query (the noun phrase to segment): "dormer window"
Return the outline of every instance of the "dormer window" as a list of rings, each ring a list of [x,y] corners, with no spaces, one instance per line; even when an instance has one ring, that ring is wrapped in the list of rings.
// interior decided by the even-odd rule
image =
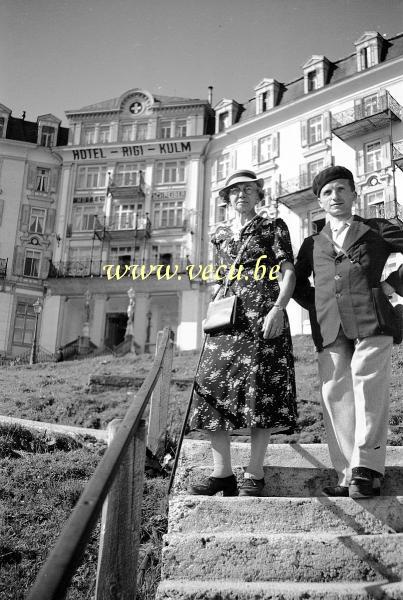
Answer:
[[[6,137],[6,133],[7,129],[8,121],[12,111],[5,106],[6,105],[0,104],[0,139]]]
[[[315,55],[303,66],[304,74],[304,92],[309,93],[319,89],[325,86],[328,80],[329,71],[330,67],[330,63],[326,57],[321,55]]]
[[[42,126],[41,138],[40,145],[46,147],[51,147],[55,145],[55,136],[56,132],[54,127],[46,126]]]
[[[37,144],[44,147],[50,148],[56,145],[57,141],[57,137],[58,131],[61,121],[56,117],[51,114],[47,114],[38,117],[37,121],[38,125],[38,131]]]
[[[84,144],[94,144],[96,140],[96,127],[94,126],[92,127],[88,127],[84,129]]]
[[[277,104],[281,87],[280,83],[273,79],[265,78],[254,88],[256,93],[256,114],[260,114],[266,112],[271,109]]]
[[[385,41],[383,37],[377,32],[371,31],[373,32],[366,32],[355,42],[357,59],[357,70],[362,71],[376,65],[381,61],[383,48]]]
[[[0,138],[3,138],[5,135],[5,119],[4,117],[0,117]]]
[[[215,116],[216,123],[215,132],[218,133],[223,132],[229,127],[236,123],[240,114],[242,110],[242,106],[234,100],[227,99],[223,99],[214,107],[216,118]]]

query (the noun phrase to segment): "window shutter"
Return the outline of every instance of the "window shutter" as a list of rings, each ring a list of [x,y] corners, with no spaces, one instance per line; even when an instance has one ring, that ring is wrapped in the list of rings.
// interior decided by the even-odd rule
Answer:
[[[331,137],[331,115],[330,111],[326,111],[323,115],[323,139],[327,139]]]
[[[23,273],[23,269],[24,249],[21,247],[16,247],[14,255],[14,265],[13,270],[14,274],[18,275],[22,275]]]
[[[387,99],[387,94],[386,90],[382,89],[378,91],[378,109],[384,111],[382,110],[387,110],[388,106]]]
[[[391,166],[391,161],[390,142],[390,138],[388,137],[384,137],[386,138],[382,138],[381,142],[382,154],[382,164],[383,168],[386,168]]]
[[[38,275],[40,279],[45,279],[47,278],[49,274],[50,262],[50,258],[42,254],[40,262],[40,266]]]
[[[55,225],[56,209],[48,209],[47,211],[45,227],[45,233],[48,234],[53,233]]]
[[[252,163],[253,165],[257,164],[258,158],[258,144],[256,140],[253,140],[252,143]]]
[[[237,167],[236,168],[237,158],[237,154],[236,150],[233,150],[231,154],[230,165],[230,167],[231,171],[235,171]]]
[[[301,131],[301,146],[307,146],[307,121],[301,121],[300,125]]]
[[[59,173],[58,169],[55,168],[51,170],[50,177],[50,192],[55,193],[57,190],[59,176]]]
[[[354,99],[354,115],[355,119],[359,120],[360,119],[363,117],[363,102],[361,98],[357,98],[359,99]]]
[[[25,232],[29,231],[28,230],[29,221],[30,213],[30,206],[27,204],[23,204],[21,209],[20,224],[20,231]]]
[[[36,167],[32,165],[29,165],[28,169],[27,180],[27,188],[30,189],[34,189],[36,181],[36,177],[37,171]]]
[[[1,226],[3,216],[4,206],[4,199],[0,199],[0,224]]]
[[[217,160],[215,160],[212,164],[212,181],[216,181],[217,179]]]
[[[299,174],[300,186],[304,187],[308,187],[308,178],[307,165],[305,164],[300,164],[299,167]]]
[[[365,170],[364,157],[364,150],[363,148],[358,150],[356,154],[357,170],[357,174],[359,175],[363,175]]]
[[[277,132],[272,135],[272,158],[277,158],[279,155],[279,138],[280,134],[281,133]]]

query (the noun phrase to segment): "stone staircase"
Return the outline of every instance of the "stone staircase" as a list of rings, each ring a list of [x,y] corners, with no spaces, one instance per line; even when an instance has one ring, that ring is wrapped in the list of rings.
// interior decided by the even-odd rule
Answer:
[[[329,498],[319,495],[322,487],[336,484],[335,472],[331,468],[326,444],[269,444],[265,459],[266,498],[190,496],[186,494],[187,485],[212,472],[211,454],[208,442],[185,440],[169,510],[169,525],[163,552],[162,580],[157,593],[157,600],[266,600],[327,599],[332,600],[403,599],[403,451],[403,447],[388,447],[386,472],[381,497],[358,501],[347,498]],[[232,443],[233,470],[240,479],[249,455],[249,444]]]

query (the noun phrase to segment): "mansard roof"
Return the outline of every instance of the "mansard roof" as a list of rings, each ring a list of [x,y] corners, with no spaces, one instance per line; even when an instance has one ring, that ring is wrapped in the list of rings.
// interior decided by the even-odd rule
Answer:
[[[357,69],[356,52],[342,59],[332,62],[330,66],[330,71],[328,75],[328,82],[325,87],[327,87],[351,76],[357,74]],[[281,106],[291,103],[296,100],[305,96],[304,85],[304,78],[302,74],[301,77],[289,83],[283,85],[283,90],[278,105]],[[400,33],[389,39],[384,38],[385,43],[384,52],[382,59],[382,63],[396,58],[403,55],[403,33]],[[237,122],[243,122],[256,117],[256,98],[254,97],[243,103],[244,109]],[[314,91],[309,94],[314,94]]]

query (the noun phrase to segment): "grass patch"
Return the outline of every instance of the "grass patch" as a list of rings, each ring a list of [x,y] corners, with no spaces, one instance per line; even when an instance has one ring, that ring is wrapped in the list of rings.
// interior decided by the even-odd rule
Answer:
[[[34,432],[18,426],[0,426],[0,600],[22,600],[54,543],[105,449],[103,442],[57,434]],[[4,367],[0,372],[1,399],[0,414],[36,420],[103,429],[114,418],[123,417],[135,392],[132,388],[122,388],[105,391],[93,390],[88,386],[89,375],[97,371],[145,376],[151,368],[153,356],[117,358],[106,357],[59,363]],[[146,476],[144,492],[139,570],[140,587],[137,599],[152,600],[159,581],[162,537],[167,525],[167,478]],[[310,336],[297,336],[293,339],[296,371],[300,432],[292,435],[272,435],[272,443],[299,443],[325,442],[315,351]],[[389,445],[403,445],[401,394],[403,380],[403,347],[394,347],[392,357],[391,403]],[[84,561],[77,571],[67,598],[71,600],[93,599],[94,591],[99,529],[98,525],[85,554]],[[173,384],[171,390],[168,423],[169,436],[173,446],[179,434],[189,395],[189,385]],[[199,356],[193,352],[174,357],[173,374],[180,378],[192,378]]]

